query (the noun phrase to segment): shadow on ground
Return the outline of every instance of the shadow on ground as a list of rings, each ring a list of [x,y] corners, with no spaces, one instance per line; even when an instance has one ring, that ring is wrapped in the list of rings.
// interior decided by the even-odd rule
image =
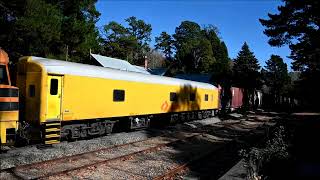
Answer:
[[[187,174],[182,178],[212,179],[217,179],[220,177],[236,164],[240,159],[239,150],[250,147],[259,143],[264,144],[266,135],[274,123],[270,125],[264,123],[271,120],[269,119],[257,118],[253,116],[251,117],[240,118],[236,120],[232,119],[226,120],[220,123],[213,124],[192,130],[191,132],[198,132],[203,133],[202,136],[192,140],[183,145],[175,146],[173,147],[180,153],[171,157],[173,161],[182,163],[191,162],[186,166],[189,170]],[[192,161],[199,157],[203,157],[198,161]],[[239,178],[245,175],[239,174]],[[181,159],[182,156],[187,158]]]
[[[293,114],[286,117],[285,121],[282,122],[283,126],[285,126],[290,137],[289,151],[290,157],[287,161],[281,162],[283,164],[278,164],[277,168],[273,168],[273,171],[271,171],[269,176],[275,179],[279,179],[279,173],[287,179],[320,179],[320,147],[318,141],[319,136],[320,137],[320,114],[298,113],[300,114]]]

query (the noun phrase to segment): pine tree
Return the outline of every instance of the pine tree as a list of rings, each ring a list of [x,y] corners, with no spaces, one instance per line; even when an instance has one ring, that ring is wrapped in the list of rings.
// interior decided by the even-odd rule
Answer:
[[[149,44],[152,29],[150,24],[145,23],[143,20],[140,20],[135,17],[130,17],[124,20],[128,23],[128,27],[124,27],[124,26],[118,23],[113,21],[108,24],[104,26],[104,35],[103,42],[104,40],[103,46],[105,55],[113,57],[127,60],[133,64],[139,65],[143,64],[146,56],[150,50]]]
[[[68,52],[68,60],[89,63],[89,52],[91,48],[95,52],[100,51],[100,38],[99,33],[95,25],[100,14],[95,7],[96,0],[77,1],[73,0],[14,0],[10,1],[0,1],[0,26],[5,28],[0,28],[0,45],[8,52],[10,59],[15,60],[22,56],[29,55],[33,55],[52,58],[65,59]]]
[[[270,89],[271,93],[274,98],[273,100],[274,104],[279,104],[280,99],[280,95],[281,96],[285,95],[285,89],[288,85],[290,81],[289,74],[288,76],[287,64],[283,62],[283,60],[280,56],[276,55],[271,55],[270,59],[266,61],[265,71],[264,76],[265,83]]]
[[[62,22],[61,20],[63,15],[57,6],[47,3],[42,0],[29,0],[22,2],[16,0],[11,2],[4,2],[1,7],[5,9],[5,11],[0,11],[5,13],[0,19],[0,24],[2,28],[0,28],[0,44],[8,53],[11,59],[15,61],[20,57],[26,55],[44,56],[45,57],[52,53],[57,41],[60,41],[60,35]]]
[[[113,21],[108,24],[104,26],[104,37],[103,48],[104,50],[102,54],[112,57],[126,60],[130,62],[131,63],[133,63],[134,59],[134,53],[138,47],[138,43],[137,38],[130,34],[130,33],[127,28],[116,22]]]
[[[164,54],[167,60],[172,60],[173,48],[173,44],[174,42],[172,36],[163,31],[160,35],[160,36],[155,38],[156,44],[155,43],[155,47],[157,50],[161,50]]]
[[[254,104],[253,99],[254,94],[254,90],[257,89],[260,83],[259,79],[260,75],[259,71],[260,67],[258,61],[250,50],[249,47],[246,42],[245,42],[242,47],[235,60],[234,59],[233,74],[233,78],[235,85],[244,89],[244,107],[248,107],[251,100],[251,104]]]
[[[261,24],[267,28],[263,32],[270,38],[268,43],[272,46],[278,46],[288,45],[291,50],[291,54],[290,58],[293,59],[292,68],[295,70],[302,72],[300,80],[295,88],[302,98],[300,100],[304,101],[305,105],[309,105],[310,108],[319,107],[318,104],[320,100],[320,86],[318,85],[320,77],[320,30],[319,32],[320,4],[318,0],[305,0],[301,1],[283,0],[284,4],[278,7],[279,14],[268,14],[269,18],[267,19],[260,19]]]

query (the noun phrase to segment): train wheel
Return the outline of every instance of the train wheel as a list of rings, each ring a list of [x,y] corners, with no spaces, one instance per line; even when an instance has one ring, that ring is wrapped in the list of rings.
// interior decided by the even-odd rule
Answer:
[[[84,127],[83,126],[80,130],[80,136],[81,138],[85,138],[88,137],[88,133],[86,128]]]
[[[74,140],[72,136],[72,130],[71,129],[67,129],[68,130],[65,130],[66,135],[67,134],[65,137],[67,141],[73,141]]]

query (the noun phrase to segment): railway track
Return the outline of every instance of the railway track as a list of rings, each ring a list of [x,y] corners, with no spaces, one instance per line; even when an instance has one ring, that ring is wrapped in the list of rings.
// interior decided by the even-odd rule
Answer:
[[[9,173],[12,178],[19,179],[36,179],[47,178],[64,174],[74,171],[92,167],[108,163],[112,161],[119,161],[141,154],[159,150],[163,147],[171,145],[199,135],[200,134],[194,133],[195,134],[183,135],[178,135],[181,137],[175,137],[171,135],[155,137],[144,140],[133,142],[106,148],[75,155],[35,163],[31,164],[23,165],[1,170],[1,173]]]
[[[61,173],[57,175],[49,177],[49,179],[68,179],[71,177],[76,177],[82,179],[91,178],[96,179],[107,177],[111,179],[164,179],[175,175],[190,163],[208,155],[223,146],[224,142],[218,145],[212,145],[212,143],[202,134],[194,134],[186,137],[162,144],[143,150],[123,156],[112,159],[96,164],[92,166],[74,170],[67,173]],[[213,141],[218,142],[218,139]],[[207,149],[207,152],[202,150]]]
[[[32,164],[19,166],[1,171],[1,173],[8,173],[11,179],[68,179],[75,178],[84,179],[88,178],[93,179],[171,179],[178,175],[188,171],[192,164],[196,164],[220,151],[226,151],[222,149],[228,144],[236,139],[225,140],[227,139],[216,139],[209,135],[204,131],[200,131],[192,133],[179,133],[175,132],[167,135],[154,137],[143,140],[83,153],[81,154],[70,156]],[[245,124],[247,130],[250,129],[247,133],[254,131],[257,127],[249,124]],[[234,124],[226,123],[224,127],[230,127]]]

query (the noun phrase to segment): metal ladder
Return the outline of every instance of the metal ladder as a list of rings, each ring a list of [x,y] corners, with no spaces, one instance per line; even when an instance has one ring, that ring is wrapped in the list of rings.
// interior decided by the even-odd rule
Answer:
[[[55,144],[60,143],[61,122],[60,120],[57,120],[53,121],[47,121],[45,124],[44,131],[44,135],[43,140],[44,138],[44,144]]]

